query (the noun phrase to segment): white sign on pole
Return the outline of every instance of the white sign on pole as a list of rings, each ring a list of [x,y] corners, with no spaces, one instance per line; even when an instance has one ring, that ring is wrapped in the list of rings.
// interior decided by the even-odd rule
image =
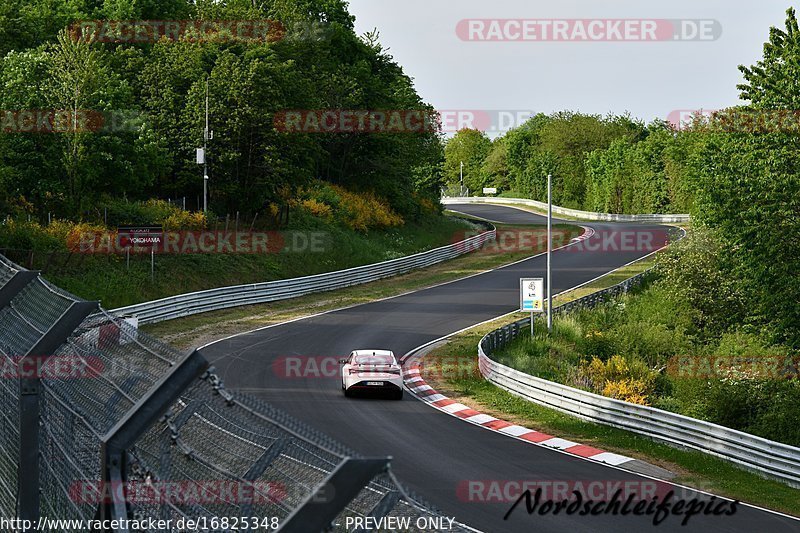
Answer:
[[[483,188],[483,194],[497,194],[497,188]]]
[[[544,303],[545,295],[543,278],[520,278],[520,310],[540,313],[544,311]]]
[[[202,148],[197,148],[196,151],[196,160],[197,164],[204,164],[205,162],[205,150]]]

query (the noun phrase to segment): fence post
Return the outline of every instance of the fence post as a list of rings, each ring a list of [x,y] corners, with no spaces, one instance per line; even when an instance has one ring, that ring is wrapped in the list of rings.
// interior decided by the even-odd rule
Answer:
[[[20,376],[19,383],[20,391],[19,402],[20,408],[18,484],[18,514],[20,519],[36,522],[40,515],[39,463],[40,445],[39,427],[40,423],[40,403],[41,381],[37,371],[33,376]],[[59,318],[28,351],[19,361],[18,367],[22,367],[28,358],[50,358],[68,339],[74,330],[93,312],[98,309],[98,302],[81,302],[72,303]],[[42,368],[42,364],[37,362],[32,368]]]
[[[196,348],[170,369],[167,374],[154,384],[146,394],[136,402],[108,432],[101,441],[101,467],[102,487],[101,494],[110,494],[109,501],[101,501],[95,516],[99,520],[127,520],[129,515],[127,502],[125,500],[125,488],[127,465],[127,451],[169,408],[191,384],[209,368],[209,364]],[[128,528],[115,530],[121,533],[127,533]]]
[[[243,480],[254,483],[266,470],[281,454],[291,443],[290,439],[284,438],[275,440],[252,466],[248,470],[242,477]],[[245,517],[255,516],[252,513],[252,502],[248,501],[241,505],[241,515]]]
[[[327,531],[333,521],[352,499],[356,497],[369,483],[378,474],[386,470],[391,458],[370,458],[360,459],[347,457],[339,464],[316,490],[305,499],[303,503],[290,514],[278,530],[282,533],[304,533],[314,531]]]
[[[372,509],[368,512],[367,517],[375,519],[375,523],[388,514],[400,500],[402,495],[399,491],[393,490],[386,493]],[[367,533],[373,529],[358,528],[353,533]]]
[[[16,296],[31,282],[40,274],[36,271],[17,271],[4,285],[0,286],[0,309],[7,307]]]

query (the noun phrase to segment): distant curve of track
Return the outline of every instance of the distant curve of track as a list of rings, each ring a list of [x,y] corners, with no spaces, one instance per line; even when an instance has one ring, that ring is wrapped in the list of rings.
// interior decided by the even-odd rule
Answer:
[[[463,489],[468,481],[604,481],[651,482],[648,478],[519,441],[448,416],[407,395],[403,402],[377,399],[345,399],[338,378],[287,378],[277,362],[284,356],[341,356],[357,348],[382,348],[402,355],[427,342],[517,309],[519,277],[544,276],[546,261],[543,255],[465,279],[395,297],[238,335],[202,348],[202,353],[213,362],[226,385],[258,396],[367,456],[391,455],[393,468],[401,480],[449,516],[483,531],[545,531],[562,532],[642,530],[653,528],[652,517],[620,516],[528,515],[522,504],[508,520],[502,520],[511,503],[470,501]],[[568,248],[553,252],[554,294],[581,284],[648,254],[649,250],[607,250],[602,241],[614,242],[614,231],[663,232],[664,226],[603,223],[580,223],[597,231],[581,252]],[[694,516],[684,528],[679,517],[668,517],[656,530],[718,532],[741,531],[800,532],[800,522],[784,516],[740,505],[735,516]],[[450,205],[451,209],[495,221],[514,224],[543,224],[545,218],[519,209],[489,205]]]

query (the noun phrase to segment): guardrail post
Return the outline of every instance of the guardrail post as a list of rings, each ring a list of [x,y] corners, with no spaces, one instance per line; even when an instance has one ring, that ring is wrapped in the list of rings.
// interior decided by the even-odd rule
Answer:
[[[328,530],[333,521],[353,498],[355,498],[372,479],[387,468],[391,458],[366,458],[362,459],[346,458],[331,472],[317,489],[305,499],[303,503],[290,514],[278,530],[282,533],[302,533],[322,531]]]
[[[101,500],[95,517],[99,520],[126,520],[129,516],[125,484],[127,480],[127,451],[169,408],[191,384],[209,368],[209,364],[196,348],[175,365],[138,400],[108,432],[101,441],[101,494],[109,496],[109,501]],[[117,529],[115,533],[128,533],[128,528]]]
[[[242,479],[252,483],[262,475],[266,470],[283,452],[291,443],[290,439],[282,438],[273,442],[267,449],[242,477]],[[247,517],[254,516],[252,513],[252,502],[246,502],[241,507],[241,516]]]
[[[2,286],[0,288],[0,309],[7,307],[16,296],[32,281],[39,275],[39,271],[18,271]]]
[[[386,493],[379,501],[369,512],[366,516],[375,519],[375,523],[388,514],[401,499],[401,492],[393,490]],[[371,530],[360,528],[354,531],[353,533],[366,533]]]
[[[20,375],[19,384],[20,390],[19,403],[20,407],[18,485],[18,514],[20,519],[36,522],[39,518],[40,512],[39,464],[40,446],[39,426],[40,422],[40,403],[41,381],[36,369],[32,376]],[[98,302],[74,302],[28,351],[19,361],[18,368],[22,368],[28,358],[50,358],[67,340],[75,329],[93,312],[98,309]],[[42,368],[42,364],[37,362],[32,368]]]

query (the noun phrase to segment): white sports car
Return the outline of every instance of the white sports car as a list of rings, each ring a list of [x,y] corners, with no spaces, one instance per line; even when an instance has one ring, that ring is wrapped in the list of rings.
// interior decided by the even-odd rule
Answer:
[[[389,392],[394,399],[400,400],[403,396],[403,380],[401,368],[392,352],[387,350],[354,350],[347,358],[340,361],[342,365],[342,386],[345,396],[350,397],[357,391],[374,391]]]

